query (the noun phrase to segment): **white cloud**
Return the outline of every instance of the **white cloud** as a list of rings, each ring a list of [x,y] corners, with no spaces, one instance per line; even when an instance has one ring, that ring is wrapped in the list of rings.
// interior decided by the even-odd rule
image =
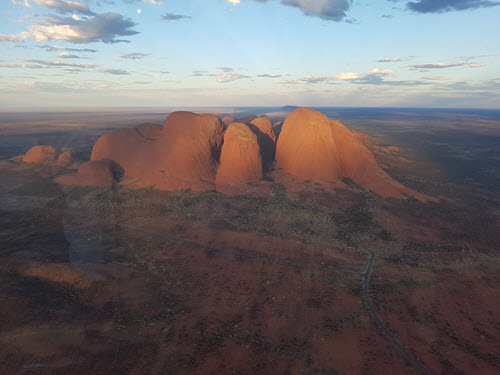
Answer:
[[[22,32],[18,34],[0,34],[0,41],[5,41],[14,42],[31,39],[39,42],[53,40],[63,40],[75,43],[84,43],[100,41],[107,43],[125,42],[117,37],[131,36],[139,33],[131,28],[137,24],[119,14],[110,12],[110,13],[99,14],[88,18],[76,20],[70,17],[66,18],[62,18],[57,16],[49,16],[40,22],[29,27],[28,31]]]
[[[59,54],[58,53],[57,57],[62,58],[79,58],[79,56],[67,53],[68,52],[63,52]]]
[[[125,59],[141,59],[151,55],[149,54],[147,54],[135,52],[131,52],[127,53],[121,53],[119,57]]]
[[[484,65],[485,64],[464,62],[458,61],[459,62],[454,62],[446,63],[442,62],[430,63],[424,63],[411,65],[410,67],[414,69],[425,69],[423,70],[432,69],[441,69],[462,66],[468,66],[472,68],[479,67],[483,67]]]

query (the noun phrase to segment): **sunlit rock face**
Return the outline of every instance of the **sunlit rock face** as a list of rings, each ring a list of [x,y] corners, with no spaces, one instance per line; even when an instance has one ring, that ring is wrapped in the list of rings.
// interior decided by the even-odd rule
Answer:
[[[29,149],[22,159],[24,162],[31,163],[35,163],[40,164],[52,162],[56,160],[57,153],[56,149],[52,146],[48,145],[40,145],[32,147],[30,150]]]
[[[351,131],[339,122],[329,120],[324,114],[308,108],[298,108],[291,112],[284,122],[273,124],[265,117],[248,116],[239,122],[232,117],[225,117],[226,124],[214,115],[180,111],[171,113],[166,119],[163,126],[146,123],[133,128],[121,129],[105,134],[95,143],[90,161],[112,162],[121,167],[125,176],[139,180],[143,186],[151,185],[161,190],[191,189],[197,191],[215,190],[230,194],[245,194],[245,184],[257,183],[275,168],[276,172],[292,178],[297,181],[306,181],[342,183],[342,178],[348,178],[364,188],[385,197],[405,198],[411,196],[421,200],[430,199],[408,188],[391,178],[376,161],[368,138],[359,133]],[[115,182],[116,172],[110,178],[105,165],[81,165],[77,174],[57,181],[79,184],[81,176],[88,176],[88,180],[100,185]],[[38,146],[31,149],[22,159],[32,161],[53,162],[58,154],[52,146]],[[63,165],[71,162],[71,155],[62,153],[56,163]]]
[[[209,114],[198,115],[190,112],[173,112],[167,118],[160,132],[155,131],[158,139],[149,138],[140,133],[140,129],[122,129],[106,134],[99,139],[93,149],[91,160],[112,160],[120,165],[124,170],[125,175],[140,179],[162,190],[190,189],[197,190],[210,190],[215,188],[215,177],[222,143],[223,125],[217,116]]]
[[[338,121],[330,121],[331,130],[337,147],[339,161],[341,168],[341,176],[349,178],[365,189],[370,190],[381,196],[402,198],[413,196],[422,200],[426,199],[424,196],[404,186],[396,181],[391,177],[380,167],[373,154],[357,137],[357,133],[350,130]]]
[[[162,126],[160,125],[149,123],[145,123],[141,124],[136,127],[140,134],[146,138],[155,139],[159,139],[161,134]]]
[[[263,178],[262,163],[261,153],[257,137],[247,125],[239,123],[232,123],[228,128],[224,137],[224,143],[222,150],[219,167],[217,172],[216,181],[217,190],[223,189],[226,184],[257,182]]]
[[[295,110],[288,115],[284,123],[277,143],[276,158],[276,166],[282,169],[287,173],[305,180],[320,181],[337,181],[341,179],[341,169],[338,157],[337,148],[331,131],[330,122],[326,116],[318,112],[308,108],[301,108]]]

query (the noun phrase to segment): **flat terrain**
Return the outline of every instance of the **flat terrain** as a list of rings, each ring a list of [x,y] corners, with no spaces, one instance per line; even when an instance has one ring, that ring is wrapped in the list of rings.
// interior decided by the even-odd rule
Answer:
[[[271,180],[271,193],[264,198],[228,197],[215,193],[161,192],[150,188],[133,190],[122,184],[103,188],[61,187],[50,179],[61,171],[47,167],[0,162],[0,344],[0,374],[189,374],[193,373],[246,374],[419,374],[382,331],[368,310],[362,287],[371,255],[356,243],[356,238],[375,253],[368,291],[373,307],[390,335],[433,374],[497,374],[500,370],[500,256],[500,196],[499,187],[500,123],[490,114],[352,112],[332,109],[346,125],[371,135],[378,143],[402,146],[397,154],[377,153],[378,159],[396,179],[419,191],[440,199],[439,203],[423,203],[413,200],[382,199],[355,186],[331,192],[313,183],[292,194]],[[160,123],[165,114],[132,114],[125,116],[80,115],[72,120],[76,125],[85,118],[94,125],[66,127],[63,122],[71,120],[61,115],[60,123],[49,128],[31,118],[20,122],[21,114],[0,114],[1,152],[5,159],[25,152],[32,144],[52,144],[87,156],[96,137],[110,129],[147,121]]]

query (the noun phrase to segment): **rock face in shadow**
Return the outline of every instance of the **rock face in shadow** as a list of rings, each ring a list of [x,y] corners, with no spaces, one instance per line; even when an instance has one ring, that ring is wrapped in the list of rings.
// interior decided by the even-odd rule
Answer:
[[[216,178],[216,186],[218,191],[224,190],[225,185],[260,181],[263,177],[261,153],[259,147],[257,135],[246,125],[241,123],[232,123],[228,128],[225,133],[220,162]]]
[[[276,148],[276,137],[273,130],[271,122],[265,117],[253,119],[249,125],[251,129],[257,136],[261,152],[263,162],[267,170],[274,160],[275,156]]]
[[[78,172],[74,175],[68,175],[59,177],[55,179],[55,182],[67,185],[88,186],[105,186],[116,182],[118,180],[114,177],[119,171],[120,168],[110,161],[89,161],[80,165]]]
[[[162,128],[162,126],[160,125],[149,123],[144,123],[142,124],[137,126],[136,128],[143,137],[151,139],[159,139],[161,134]]]
[[[280,135],[282,128],[283,124],[282,120],[281,122],[278,122],[273,125],[273,131],[275,135],[276,139],[278,139]]]
[[[24,162],[41,164],[53,162],[56,160],[56,154],[57,154],[56,150],[53,146],[47,145],[40,145],[32,147],[24,156],[23,159]]]
[[[276,158],[276,166],[282,169],[287,173],[305,180],[320,181],[328,182],[341,180],[341,169],[336,145],[332,133],[329,119],[323,114],[308,108],[301,108],[295,110],[288,115],[282,127],[281,133],[277,143]]]

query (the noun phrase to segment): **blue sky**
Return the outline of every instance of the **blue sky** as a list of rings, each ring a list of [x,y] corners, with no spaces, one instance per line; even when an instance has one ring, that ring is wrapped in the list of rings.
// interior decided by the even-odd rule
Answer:
[[[258,106],[306,105],[311,106],[379,106],[500,108],[500,1],[478,0],[176,0],[2,0],[0,19],[0,108],[42,107],[147,107]]]

